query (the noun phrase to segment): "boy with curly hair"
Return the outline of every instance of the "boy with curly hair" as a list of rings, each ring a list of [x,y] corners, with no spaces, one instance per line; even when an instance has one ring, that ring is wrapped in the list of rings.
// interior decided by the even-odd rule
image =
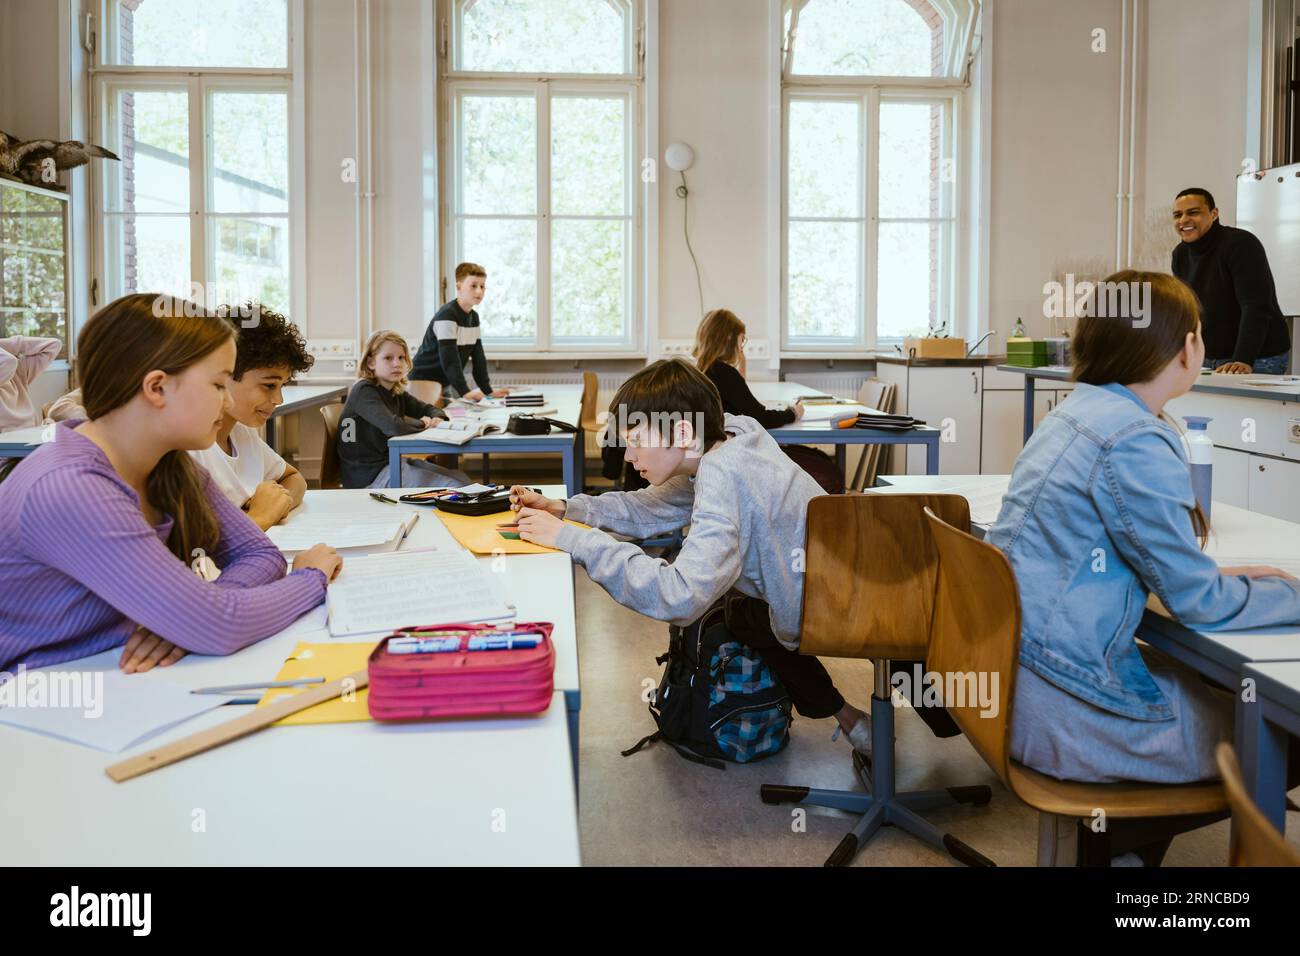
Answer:
[[[263,531],[278,523],[302,501],[307,487],[305,479],[257,434],[283,400],[282,388],[289,380],[311,368],[314,361],[299,330],[282,315],[262,305],[249,303],[242,307],[224,305],[216,311],[237,330],[237,354],[233,373],[226,387],[231,399],[224,408],[222,422],[213,447],[190,453],[232,503],[242,508]],[[240,316],[255,315],[258,321],[248,324]]]

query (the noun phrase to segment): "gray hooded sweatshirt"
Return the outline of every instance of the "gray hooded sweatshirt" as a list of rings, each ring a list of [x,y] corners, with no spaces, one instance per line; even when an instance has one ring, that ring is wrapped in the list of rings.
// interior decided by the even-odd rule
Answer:
[[[773,631],[784,646],[797,650],[801,615],[807,502],[823,493],[821,487],[785,454],[761,425],[750,417],[725,415],[725,429],[731,437],[703,455],[695,477],[676,476],[662,485],[632,492],[568,498],[566,518],[594,526],[590,531],[565,524],[557,541],[616,601],[649,617],[683,625],[697,619],[715,600],[732,588],[768,603]],[[690,524],[690,533],[673,563],[646,554],[637,544],[617,541],[604,531],[644,538],[671,532]]]

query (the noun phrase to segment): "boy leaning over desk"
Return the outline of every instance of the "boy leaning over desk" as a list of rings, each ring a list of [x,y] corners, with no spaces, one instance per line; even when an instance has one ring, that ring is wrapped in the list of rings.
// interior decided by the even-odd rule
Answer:
[[[727,626],[736,637],[762,654],[786,688],[798,713],[811,718],[833,717],[857,750],[870,754],[870,718],[844,700],[818,658],[798,654],[804,580],[794,558],[805,546],[807,503],[823,490],[788,457],[755,419],[724,414],[717,389],[703,373],[679,358],[652,363],[626,381],[611,402],[610,438],[626,445],[626,461],[651,484],[643,490],[553,500],[519,485],[511,489],[521,538],[566,551],[618,602],[648,617],[687,626],[725,596]],[[691,530],[673,563],[646,554],[638,544],[616,540],[606,531],[642,539],[688,526]],[[563,522],[565,517],[593,526],[588,531]]]

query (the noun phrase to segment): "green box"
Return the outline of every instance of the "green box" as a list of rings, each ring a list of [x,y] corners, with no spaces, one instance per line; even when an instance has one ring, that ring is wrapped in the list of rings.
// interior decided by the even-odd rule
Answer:
[[[1006,341],[1007,364],[1018,367],[1041,367],[1048,365],[1048,357],[1047,342],[1043,340],[1013,340]]]

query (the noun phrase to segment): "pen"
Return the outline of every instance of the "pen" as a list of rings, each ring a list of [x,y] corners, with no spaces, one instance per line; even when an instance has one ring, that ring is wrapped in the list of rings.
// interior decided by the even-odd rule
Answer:
[[[417,512],[414,516],[412,522],[407,527],[404,532],[401,540],[404,542],[420,518],[420,514]]]
[[[474,651],[513,649],[529,649],[538,647],[541,642],[541,638],[536,636],[526,637],[484,637],[474,637],[469,640],[468,649]]]
[[[194,689],[190,693],[199,694],[222,694],[234,691],[294,687],[324,683],[325,677],[307,677],[296,679],[273,682],[258,682],[243,684],[226,685]]]
[[[393,504],[398,504],[397,501],[383,494],[371,492],[369,496],[373,499],[377,501]]]

